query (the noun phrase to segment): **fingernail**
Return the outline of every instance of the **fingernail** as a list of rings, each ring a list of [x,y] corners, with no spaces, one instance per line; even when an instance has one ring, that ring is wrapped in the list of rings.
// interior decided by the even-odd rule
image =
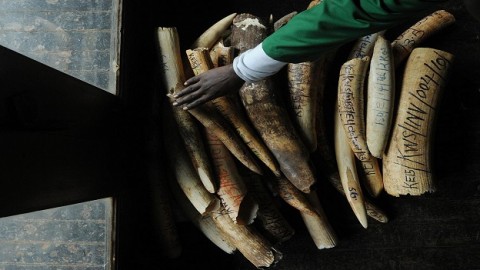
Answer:
[[[184,105],[183,110],[188,110],[188,108],[189,107],[185,106]]]
[[[174,106],[178,105],[178,102],[173,102],[172,105]]]
[[[178,94],[174,94],[173,97],[176,98],[178,97]]]

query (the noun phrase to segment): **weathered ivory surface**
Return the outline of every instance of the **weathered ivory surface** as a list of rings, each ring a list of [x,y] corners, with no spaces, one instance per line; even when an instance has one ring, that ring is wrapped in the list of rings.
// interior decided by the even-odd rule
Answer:
[[[388,194],[396,196],[403,195],[418,195],[435,191],[435,187],[432,164],[432,140],[437,106],[447,80],[454,56],[447,52],[431,48],[416,48],[412,52],[406,64],[398,108],[393,126],[392,134],[388,149],[385,152],[383,160],[383,169],[385,190]]]

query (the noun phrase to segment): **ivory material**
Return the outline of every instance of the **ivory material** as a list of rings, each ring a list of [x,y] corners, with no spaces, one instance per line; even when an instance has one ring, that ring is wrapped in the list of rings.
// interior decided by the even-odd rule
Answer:
[[[279,164],[282,172],[297,188],[306,193],[310,192],[310,187],[316,182],[311,165],[309,161],[309,153],[294,127],[285,108],[277,99],[277,91],[271,78],[266,79],[258,82],[244,84],[240,90],[240,98],[247,114],[253,125]],[[232,30],[232,45],[240,51],[253,48],[261,42],[267,35],[267,28],[260,18],[249,14],[239,14],[234,20]]]
[[[216,206],[215,202],[217,199],[215,195],[207,191],[193,167],[181,137],[178,135],[178,128],[174,120],[169,111],[168,107],[164,107],[162,121],[164,132],[163,138],[165,147],[169,160],[170,169],[173,173],[176,180],[181,189],[185,194],[188,199],[200,214],[204,215],[211,211],[213,211]]]
[[[415,48],[407,60],[404,73],[396,117],[393,126],[391,138],[383,159],[383,169],[385,189],[387,193],[394,196],[407,195],[418,195],[435,191],[431,152],[435,118],[438,104],[447,81],[454,58],[451,53],[431,48]]]
[[[205,31],[191,44],[190,49],[201,48],[205,47],[206,48],[211,49],[217,41],[221,41],[223,37],[227,34],[232,22],[235,17],[237,13],[233,13],[228,15],[221,19],[211,26]],[[187,59],[182,54],[182,61],[184,62],[186,77],[189,78],[194,76],[192,71],[189,67]]]
[[[291,108],[290,113],[293,121],[298,130],[299,134],[307,148],[310,152],[314,152],[317,148],[316,123],[317,106],[319,93],[324,85],[326,80],[327,62],[326,57],[322,57],[315,61],[311,61],[299,63],[289,63],[287,66],[287,78],[289,94],[289,104]],[[284,25],[298,13],[292,11],[274,23],[274,30],[276,31]],[[313,7],[321,1],[311,2],[308,8]]]
[[[367,228],[368,224],[364,197],[359,180],[355,161],[355,157],[350,146],[340,119],[340,115],[338,110],[338,106],[335,106],[334,119],[334,134],[335,152],[338,169],[344,192],[349,203],[353,211],[360,223],[364,228]]]
[[[375,45],[375,43],[378,37],[383,35],[385,31],[380,31],[382,32],[373,33],[362,37],[357,40],[352,47],[352,48],[348,57],[348,59],[358,58],[362,58],[366,56],[371,57],[372,57],[373,50]]]
[[[361,164],[360,171],[363,172],[359,175],[361,180],[365,185],[367,192],[373,197],[378,197],[384,189],[383,184],[383,178],[381,170],[380,165],[377,158],[372,157],[368,160],[364,161],[360,161],[360,166]]]
[[[319,88],[323,88],[326,80],[327,62],[324,56],[316,61],[297,63],[298,64],[289,63],[287,66],[287,76],[289,95],[289,102],[292,109],[291,117],[298,127],[299,133],[305,145],[310,152],[314,152],[317,148],[316,123],[315,117],[317,110]]]
[[[221,200],[222,204],[234,223],[243,224],[251,224],[256,216],[256,213],[258,209],[258,204],[245,204],[244,199],[247,193],[247,188],[239,173],[234,160],[231,154],[221,141],[212,133],[207,130],[205,132],[210,151],[217,178],[219,181],[219,187],[217,194]]]
[[[374,48],[370,65],[370,70],[368,78],[368,84],[367,91],[368,95],[366,113],[366,136],[368,149],[373,156],[381,159],[389,138],[393,116],[395,93],[395,69],[393,63],[393,55],[390,42],[382,36],[378,36]]]
[[[283,176],[275,180],[276,187],[279,195],[286,203],[298,210],[311,237],[318,249],[323,249],[335,247],[337,243],[337,238],[326,216],[314,191],[308,194],[305,194],[301,192],[286,179]]]
[[[182,211],[191,222],[215,245],[225,252],[229,254],[233,254],[237,250],[235,246],[224,232],[218,228],[216,224],[213,220],[211,215],[200,215],[182,191],[176,182],[172,181],[170,183],[170,189],[176,202],[178,203]],[[216,202],[217,207],[219,207],[219,201]]]
[[[239,136],[242,140],[242,144],[246,144],[255,156],[261,161],[276,175],[280,175],[280,169],[278,164],[272,154],[253,127],[249,120],[244,116],[244,112],[232,101],[230,97],[224,96],[215,99],[208,103],[213,104],[217,110],[234,128]],[[196,75],[200,74],[212,68],[213,68],[209,51],[205,48],[199,48],[192,50],[187,50],[187,54],[193,70]]]
[[[322,0],[314,0],[310,1],[310,2],[307,7],[307,9],[311,8],[316,5],[322,2]]]
[[[204,47],[210,49],[211,49],[214,44],[221,38],[230,27],[237,13],[233,13],[228,15],[221,19],[211,26],[196,39],[190,47],[192,49],[200,47]]]
[[[279,208],[280,207],[270,191],[267,187],[263,177],[246,170],[241,171],[241,173],[249,191],[255,201],[259,204],[259,208],[256,220],[259,221],[258,225],[262,228],[266,236],[273,244],[278,245],[290,239],[295,233],[294,229],[283,215]]]
[[[168,106],[172,107],[171,111],[178,125],[179,131],[194,167],[198,174],[204,186],[209,192],[214,193],[218,187],[215,183],[213,176],[213,169],[210,162],[199,126],[195,119],[187,112],[171,105],[172,99]],[[158,52],[161,69],[162,82],[168,96],[170,96],[184,88],[185,77],[182,59],[180,53],[180,47],[178,34],[176,27],[159,27],[157,30]]]
[[[376,205],[371,202],[367,199],[365,202],[365,204],[368,217],[369,216],[375,220],[381,223],[388,223],[389,220],[388,217],[385,212]]]
[[[280,28],[289,22],[294,16],[298,14],[298,13],[296,10],[285,15],[279,19],[274,22],[274,31],[278,30]]]
[[[347,198],[341,182],[337,164],[336,163],[336,158],[334,148],[334,143],[328,137],[327,130],[331,129],[327,125],[325,115],[324,92],[326,88],[321,88],[319,92],[319,108],[317,112],[317,125],[316,123],[317,131],[317,138],[318,146],[314,156],[316,158],[315,162],[325,170],[325,175],[327,179],[337,191]],[[364,198],[365,202],[365,206],[367,210],[367,214],[374,219],[380,222],[387,222],[389,217],[379,208],[366,198]],[[331,55],[327,55],[327,62],[330,62],[334,55],[332,52]],[[373,209],[372,211],[368,211],[369,209]]]
[[[306,193],[310,192],[310,188],[316,181],[309,159],[309,153],[295,129],[284,107],[275,100],[274,89],[271,80],[264,80],[259,82],[250,84],[246,84],[241,88],[240,95],[243,104],[251,121],[267,146],[273,154],[280,166],[282,173],[300,190]]]
[[[229,46],[225,47],[223,41],[218,41],[209,51],[210,58],[212,61],[213,67],[218,67],[227,65],[233,63],[233,60],[235,56],[235,51],[233,47]]]
[[[365,200],[363,196],[363,192],[359,181],[355,158],[352,149],[349,144],[343,128],[340,119],[340,114],[338,111],[338,106],[335,106],[334,119],[334,133],[335,155],[337,161],[338,171],[345,195],[349,204],[358,220],[363,227],[367,228],[368,224],[367,217],[367,213],[365,209]]]
[[[338,86],[338,108],[340,119],[342,125],[349,144],[356,157],[361,161],[366,161],[372,159],[368,149],[365,136],[364,100],[364,83],[369,61],[369,57],[363,58],[354,58],[344,63],[341,67]]]
[[[409,54],[425,40],[431,36],[451,25],[455,22],[455,17],[450,13],[444,10],[438,10],[425,17],[399,35],[391,44],[393,50],[394,60],[394,64],[398,67],[407,58]]]
[[[365,206],[367,213],[367,215],[371,217],[373,219],[381,223],[387,223],[389,219],[386,213],[376,205],[367,198],[364,198],[365,202]],[[338,171],[333,173],[328,174],[327,178],[334,188],[339,192],[344,195],[345,195]]]
[[[378,163],[370,153],[367,145],[365,128],[364,105],[364,85],[369,62],[370,58],[367,56],[363,58],[354,58],[345,62],[341,67],[339,78],[338,91],[338,108],[340,116],[340,120],[349,144],[353,152],[357,158],[362,164],[362,170],[365,176],[366,182],[365,182],[367,190],[372,196],[376,197],[383,189],[383,181]]]
[[[336,234],[331,226],[323,209],[321,205],[316,192],[313,191],[305,195],[310,202],[316,212],[313,216],[307,212],[300,212],[303,221],[309,233],[317,248],[318,249],[326,249],[335,247],[338,243],[338,240]]]
[[[230,240],[235,246],[239,252],[257,268],[267,268],[273,265],[282,258],[282,253],[275,249],[270,242],[251,225],[243,225],[235,224],[228,215],[226,209],[222,208],[210,214],[213,220],[222,231],[228,236]]]
[[[310,203],[305,195],[295,187],[292,183],[282,176],[274,180],[274,184],[276,188],[276,191],[281,198],[288,204],[299,211],[306,213],[310,215],[315,215],[316,211]]]
[[[234,156],[248,168],[257,173],[262,175],[262,171],[256,160],[252,155],[248,147],[222,115],[216,110],[212,102],[208,102],[196,108],[187,111],[192,115],[207,129],[215,134],[225,145]],[[208,56],[208,51],[200,49],[196,49],[192,50],[188,49],[187,51],[188,59],[192,68],[192,71],[197,75],[207,70],[212,66],[211,60]],[[205,56],[206,57],[197,57],[200,55]]]
[[[206,106],[201,106],[187,111],[194,116],[203,126],[218,137],[235,157],[245,166],[251,170],[259,174],[263,173],[261,168],[252,154],[250,150],[239,136],[222,116],[215,109],[212,104],[203,104]]]
[[[157,37],[159,58],[161,64],[161,73],[164,85],[167,89],[167,94],[173,95],[175,93],[183,89],[183,84],[185,81],[185,77],[182,60],[180,52],[180,46],[178,33],[176,27],[157,27]]]
[[[221,97],[212,101],[215,107],[228,121],[234,128],[243,141],[257,158],[273,173],[277,176],[281,174],[280,168],[278,163],[271,152],[267,147],[256,131],[255,131],[250,122],[244,115],[244,114],[236,104],[230,97]]]

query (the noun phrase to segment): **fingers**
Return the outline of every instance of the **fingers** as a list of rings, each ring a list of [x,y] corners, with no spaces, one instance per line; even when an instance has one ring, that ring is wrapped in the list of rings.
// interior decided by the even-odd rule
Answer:
[[[182,106],[182,109],[186,110],[194,108],[204,103],[210,99],[206,96],[199,93],[195,92],[193,93],[192,93],[177,99],[173,102],[173,106]]]
[[[188,95],[198,90],[199,90],[200,86],[196,84],[193,84],[186,87],[173,95],[174,98],[178,98],[182,97],[186,95]],[[187,85],[187,82],[185,82],[185,85]]]
[[[194,76],[185,81],[184,85],[187,86],[173,95],[174,100],[172,105],[177,107],[182,106],[183,109],[186,110],[196,107],[210,100],[209,94],[206,91],[202,85],[201,80],[201,76]]]
[[[195,107],[209,100],[208,96],[203,93],[199,87],[193,86],[189,86],[180,92],[179,91],[177,95],[173,96],[176,97],[175,101],[173,102],[173,106],[182,106],[184,110],[187,110]]]
[[[184,83],[185,86],[191,85],[196,83],[200,81],[200,76],[195,76],[193,77],[192,77],[186,80]]]
[[[195,99],[195,95],[193,94],[189,94],[175,99],[173,103],[173,106],[180,106],[184,105],[194,99]]]
[[[201,98],[195,99],[190,103],[183,105],[182,109],[185,110],[187,110],[192,109],[208,101],[209,100],[206,96],[202,96]]]

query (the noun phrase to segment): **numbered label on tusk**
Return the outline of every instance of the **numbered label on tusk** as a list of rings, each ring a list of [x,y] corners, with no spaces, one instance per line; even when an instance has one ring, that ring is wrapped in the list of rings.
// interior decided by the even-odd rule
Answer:
[[[444,10],[438,10],[427,16],[422,19],[405,31],[394,40],[391,45],[393,50],[394,60],[394,65],[399,66],[408,56],[408,55],[426,39],[436,33],[442,30],[455,22],[455,17],[450,13]]]
[[[361,161],[367,161],[371,159],[371,156],[368,149],[365,136],[364,102],[364,96],[363,91],[367,68],[369,63],[369,57],[363,58],[354,58],[344,63],[341,68],[338,84],[338,110],[340,118],[340,123],[343,127],[349,145],[357,158]]]
[[[431,155],[432,137],[437,106],[448,77],[454,56],[447,52],[431,48],[415,48],[409,58],[406,64],[396,118],[393,127],[391,139],[383,159],[384,186],[387,193],[394,196],[405,195],[420,195],[426,192],[434,192],[435,188],[432,171],[432,162]]]
[[[368,225],[367,216],[363,194],[359,180],[355,162],[355,157],[349,144],[340,120],[338,109],[335,110],[334,129],[334,138],[336,159],[341,181],[345,195],[354,213],[361,224],[366,229]]]
[[[366,56],[371,57],[374,49],[375,43],[378,37],[383,35],[385,31],[380,31],[382,32],[373,33],[369,35],[364,36],[358,39],[355,43],[352,48],[349,57],[348,55],[348,59],[358,58],[362,58]]]
[[[366,136],[368,149],[373,156],[377,158],[382,158],[389,136],[393,117],[393,113],[395,93],[395,73],[393,63],[393,56],[390,44],[383,36],[379,36],[376,41],[371,61],[368,82],[367,94],[368,92],[366,115]]]

